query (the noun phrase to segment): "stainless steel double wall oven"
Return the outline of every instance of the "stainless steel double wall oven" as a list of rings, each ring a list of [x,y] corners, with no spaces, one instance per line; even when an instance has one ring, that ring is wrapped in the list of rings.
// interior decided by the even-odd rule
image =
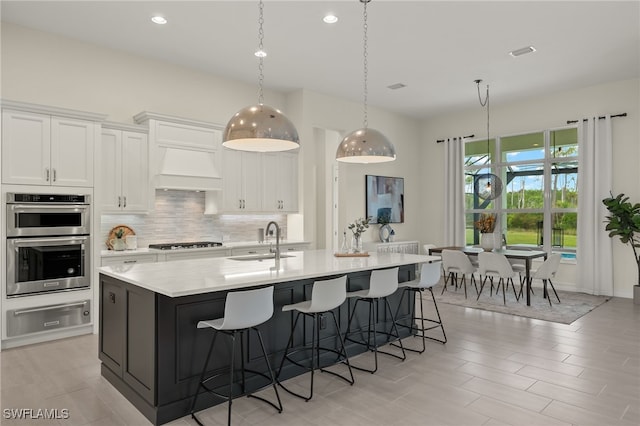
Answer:
[[[53,291],[61,291],[88,288],[90,284],[90,224],[91,220],[89,195],[7,193],[7,286],[6,290],[7,297],[13,297],[30,295]]]

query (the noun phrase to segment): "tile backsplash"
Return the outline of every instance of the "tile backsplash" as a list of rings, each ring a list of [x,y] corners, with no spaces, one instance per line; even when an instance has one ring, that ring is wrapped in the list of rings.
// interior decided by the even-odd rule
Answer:
[[[257,228],[266,228],[268,221],[275,221],[282,227],[282,238],[286,238],[286,230],[287,216],[283,214],[263,215],[222,215],[204,216],[205,192],[169,190],[156,190],[155,210],[145,215],[113,215],[105,214],[101,216],[100,239],[105,242],[111,229],[118,225],[126,225],[132,228],[137,236],[138,247],[146,247],[150,244],[157,243],[183,242],[194,241],[220,241],[224,242],[235,241],[257,241]]]

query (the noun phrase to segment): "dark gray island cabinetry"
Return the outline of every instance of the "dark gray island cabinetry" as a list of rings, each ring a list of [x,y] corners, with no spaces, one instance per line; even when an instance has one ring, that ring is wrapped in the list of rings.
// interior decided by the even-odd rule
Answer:
[[[427,256],[399,254],[375,254],[367,258],[334,258],[331,252],[319,250],[291,253],[293,257],[281,259],[279,270],[275,269],[274,261],[238,261],[226,258],[188,260],[172,262],[114,266],[100,268],[100,300],[99,355],[102,375],[154,424],[162,424],[188,414],[212,336],[211,331],[195,328],[199,320],[223,317],[226,294],[231,291],[274,284],[274,316],[260,327],[273,366],[279,365],[291,329],[293,313],[280,311],[282,306],[310,298],[313,281],[347,274],[348,292],[368,287],[371,270],[399,266],[399,282],[414,279],[417,264],[429,260]],[[244,342],[247,349],[245,362],[248,368],[259,370],[264,368],[255,334]],[[217,345],[210,367],[212,373],[227,371],[229,353],[223,344]],[[338,333],[331,321],[321,331],[322,346],[335,347]],[[353,301],[347,301],[335,311],[341,328],[344,333]],[[300,346],[311,341],[311,325],[306,322],[294,339],[294,344]],[[198,399],[198,410],[222,402],[208,395]],[[384,306],[380,306],[379,329],[390,330],[390,320],[385,313]],[[399,320],[408,323],[411,300],[400,306]],[[356,316],[362,319],[355,324],[366,324],[367,307],[359,304]],[[286,379],[304,372],[292,364],[283,374]],[[248,388],[263,385],[260,377],[248,377]],[[352,345],[347,348],[350,355],[363,351],[363,347]],[[394,310],[400,298],[399,291],[391,301]]]

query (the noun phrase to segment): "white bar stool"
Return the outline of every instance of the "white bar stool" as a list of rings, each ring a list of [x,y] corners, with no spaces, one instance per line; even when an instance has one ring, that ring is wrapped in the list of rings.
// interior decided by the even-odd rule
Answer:
[[[353,385],[354,379],[344,343],[336,317],[333,310],[343,304],[346,299],[346,287],[347,279],[346,275],[335,279],[313,282],[311,300],[283,306],[282,312],[296,311],[296,316],[292,326],[290,336],[276,377],[279,378],[286,360],[295,365],[310,370],[310,391],[308,396],[302,395],[287,388],[278,380],[278,384],[289,393],[307,401],[313,397],[314,370],[318,369],[336,376]],[[301,315],[311,316],[313,322],[311,347],[307,346],[291,351],[296,326]],[[320,346],[320,322],[323,315],[330,313],[336,328],[336,333],[339,339],[340,350]],[[344,376],[335,372],[327,370],[320,366],[320,350],[336,353],[339,361],[341,356],[348,367],[350,378]],[[311,367],[307,367],[292,358],[295,353],[311,350]]]
[[[368,347],[367,349],[374,352],[374,369],[367,369],[353,365],[352,367],[362,371],[366,371],[374,374],[378,368],[378,352],[386,354],[395,357],[404,361],[406,356],[400,337],[395,318],[387,298],[398,289],[398,279],[399,267],[382,270],[372,270],[370,278],[370,285],[368,289],[347,293],[347,298],[356,298],[349,320],[345,340]],[[356,310],[357,305],[360,301],[369,303],[367,335],[367,341],[362,341],[354,340],[349,337],[350,329]],[[381,298],[389,312],[392,322],[392,331],[395,330],[395,334],[376,330],[376,320],[379,316],[379,312],[378,303]],[[384,334],[388,337],[397,337],[399,346],[402,351],[402,356],[388,352],[378,350],[377,334]]]
[[[273,314],[273,286],[252,290],[231,292],[226,295],[224,317],[218,319],[199,321],[196,328],[211,328],[215,330],[204,367],[202,371],[198,388],[191,407],[191,416],[199,425],[204,426],[195,415],[195,409],[198,396],[201,392],[201,387],[205,391],[228,401],[228,425],[231,425],[231,412],[232,400],[237,397],[245,395],[264,401],[274,407],[278,412],[282,412],[282,405],[276,385],[276,381],[267,356],[262,336],[257,326],[269,320]],[[229,372],[229,392],[226,396],[206,386],[207,382],[222,375],[218,374],[206,377],[207,370],[211,357],[216,339],[220,332],[231,337],[231,354]],[[245,331],[254,330],[258,336],[263,356],[267,366],[268,375],[262,372],[245,369],[244,361],[245,357],[243,340]],[[259,396],[246,393],[245,384],[245,372],[253,373],[268,379],[276,394],[277,404]],[[241,384],[242,393],[233,395],[234,379],[234,369],[236,337],[240,333],[241,351]]]
[[[422,354],[426,349],[425,339],[433,340],[445,344],[447,339],[443,324],[438,308],[433,290],[434,286],[439,283],[440,277],[440,273],[443,263],[439,260],[431,263],[423,263],[421,267],[419,279],[399,284],[399,289],[403,290],[401,298],[398,307],[399,311],[405,294],[410,294],[409,299],[411,302],[411,316],[412,318],[411,325],[399,324],[401,327],[409,328],[411,333],[415,336],[422,338],[422,349],[418,350],[406,347],[404,349]],[[424,313],[422,294],[426,289],[431,293],[437,317],[436,319],[425,318]],[[428,330],[436,329],[441,328],[443,339],[432,337],[425,334]],[[420,302],[420,317],[416,317],[416,311],[415,295],[418,295]],[[421,324],[419,328],[415,322],[419,320]]]

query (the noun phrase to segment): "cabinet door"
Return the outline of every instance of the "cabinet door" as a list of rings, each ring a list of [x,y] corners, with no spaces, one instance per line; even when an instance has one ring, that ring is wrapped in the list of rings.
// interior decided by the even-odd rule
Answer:
[[[262,205],[265,212],[274,212],[280,210],[280,206],[279,191],[278,187],[280,183],[279,158],[279,154],[275,153],[264,153],[262,160],[262,174],[263,172],[262,185],[263,188],[262,193],[263,201]]]
[[[99,191],[96,191],[103,212],[116,212],[121,210],[122,202],[121,188],[122,186],[122,164],[121,160],[122,156],[122,132],[118,130],[108,129],[103,129],[102,132],[99,151],[100,153],[98,169],[100,170],[99,183]]]
[[[149,181],[149,175],[148,170],[149,166],[148,145],[148,139],[146,134],[124,131],[122,135],[122,204],[123,210],[130,213],[137,212],[139,213],[148,211]]]
[[[123,256],[103,257],[101,260],[101,266],[129,265],[134,265],[140,263],[153,263],[158,261],[157,255],[153,254],[147,255],[139,255]]]
[[[20,184],[49,185],[51,177],[50,162],[51,118],[46,115],[8,110],[4,110],[2,114],[2,182],[6,184]]]
[[[242,152],[227,149],[223,153],[223,210],[227,212],[242,212],[242,201],[243,197],[242,190],[243,185],[242,166]]]
[[[298,158],[297,154],[281,153],[265,153],[263,157],[263,210],[269,212],[296,212],[298,209],[298,181],[297,164]]]
[[[123,373],[124,349],[125,335],[126,331],[125,326],[126,305],[124,288],[115,280],[101,275],[100,286],[100,304],[99,313],[100,317],[99,328],[99,359],[115,373],[120,377]]]
[[[279,155],[279,162],[278,169],[280,174],[278,186],[279,190],[280,210],[287,212],[298,212],[298,154],[292,154],[284,153]]]
[[[52,185],[89,187],[93,186],[94,136],[96,126],[94,122],[72,119],[53,117],[51,121],[51,162],[52,176],[51,181]]]
[[[261,157],[259,153],[247,152],[242,152],[242,161],[243,203],[244,206],[243,211],[252,212],[258,212],[262,210],[262,191],[263,189],[261,181]]]

